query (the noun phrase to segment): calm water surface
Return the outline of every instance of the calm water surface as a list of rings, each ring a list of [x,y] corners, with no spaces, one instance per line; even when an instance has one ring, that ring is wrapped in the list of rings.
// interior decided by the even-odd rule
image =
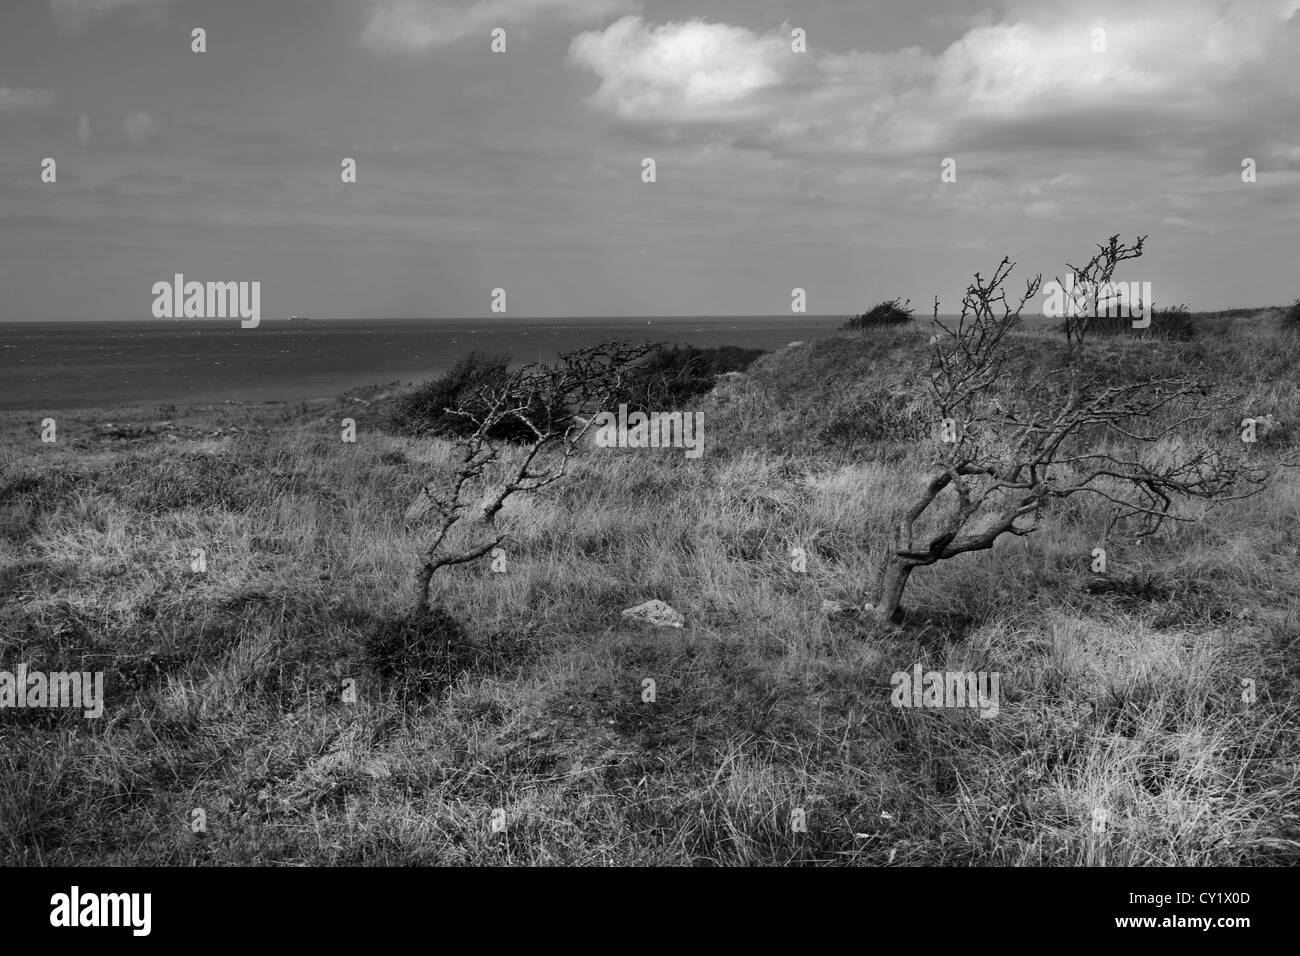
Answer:
[[[729,345],[769,349],[826,334],[844,322],[843,316],[794,316],[625,319],[517,320],[317,320],[303,323],[263,320],[256,329],[241,329],[237,320],[208,320],[131,322],[13,323],[0,325],[0,409],[42,410],[134,404],[293,400],[333,397],[350,388],[371,383],[419,382],[448,368],[459,357],[473,350],[510,354],[518,362],[553,359],[557,353],[615,338],[636,341],[662,341],[706,346]]]

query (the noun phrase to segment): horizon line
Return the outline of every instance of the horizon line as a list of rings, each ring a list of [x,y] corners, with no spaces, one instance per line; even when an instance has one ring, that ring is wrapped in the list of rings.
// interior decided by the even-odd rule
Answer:
[[[434,322],[505,322],[514,321],[547,322],[604,320],[624,322],[663,320],[771,320],[848,319],[863,314],[859,312],[832,312],[828,313],[733,313],[602,315],[515,315],[467,316],[306,316],[262,318],[258,322],[289,323],[291,318],[316,322],[415,321]],[[101,319],[67,318],[52,319],[36,318],[0,318],[0,325],[33,324],[179,324],[183,323],[204,324],[230,321],[222,318],[113,318]],[[1229,312],[1261,312],[1287,308],[1286,304],[1262,306],[1234,306],[1217,309],[1188,309],[1189,316]],[[918,312],[914,320],[921,322],[935,314]],[[1023,318],[1051,320],[1037,313],[1028,313]],[[961,312],[938,312],[939,317],[957,317]]]

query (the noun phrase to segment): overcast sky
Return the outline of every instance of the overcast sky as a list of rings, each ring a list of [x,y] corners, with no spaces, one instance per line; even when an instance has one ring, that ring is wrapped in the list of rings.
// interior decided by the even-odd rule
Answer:
[[[1152,282],[1155,301],[1204,308],[1287,303],[1300,294],[1300,0],[1035,0],[980,4],[941,0],[124,0],[0,0],[0,318],[150,318],[152,284],[180,272],[197,281],[261,280],[263,316],[487,316],[493,287],[506,288],[510,315],[788,314],[792,287],[806,288],[809,313],[849,313],[896,295],[954,310],[966,277],[1010,253],[1023,273],[1057,274],[1110,234],[1150,233],[1148,254],[1120,277]],[[342,158],[357,159],[358,183],[340,182]],[[57,183],[41,183],[43,158],[57,160]],[[206,29],[207,53],[191,52],[192,28]],[[493,28],[506,30],[506,53],[490,50]],[[1241,181],[1245,157],[1257,161],[1257,183]],[[643,158],[655,159],[657,183],[642,182]],[[956,182],[941,182],[941,162],[956,160]],[[794,29],[806,30],[806,52],[791,49]]]

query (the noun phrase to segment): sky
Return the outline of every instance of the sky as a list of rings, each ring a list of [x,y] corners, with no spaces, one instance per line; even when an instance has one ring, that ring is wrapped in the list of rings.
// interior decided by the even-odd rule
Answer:
[[[0,320],[149,319],[157,281],[260,281],[263,317],[488,317],[499,287],[509,316],[788,315],[798,287],[811,314],[853,314],[894,296],[953,312],[972,272],[991,273],[1004,254],[1018,263],[1014,278],[1061,275],[1111,235],[1149,234],[1146,255],[1116,277],[1151,282],[1155,303],[1208,309],[1288,303],[1300,295],[1300,0],[1006,0],[992,3],[910,0],[1,0],[0,10]],[[345,158],[356,160],[356,182],[342,182]],[[204,30],[205,51],[193,50],[195,28]]]

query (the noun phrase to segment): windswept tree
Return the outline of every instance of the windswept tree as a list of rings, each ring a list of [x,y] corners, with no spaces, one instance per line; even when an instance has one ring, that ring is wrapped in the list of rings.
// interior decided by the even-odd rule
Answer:
[[[915,311],[910,305],[910,299],[904,302],[897,298],[880,302],[867,312],[851,318],[840,328],[847,330],[859,330],[883,327],[906,325],[913,321]]]
[[[878,625],[896,621],[911,572],[963,554],[990,549],[1001,536],[1031,534],[1049,502],[1075,495],[1092,495],[1111,503],[1112,522],[1137,522],[1139,536],[1152,533],[1168,520],[1190,520],[1178,507],[1188,499],[1223,500],[1255,493],[1265,480],[1264,471],[1225,449],[1192,443],[1195,424],[1216,420],[1231,404],[1231,395],[1212,398],[1206,386],[1192,374],[1126,377],[1114,367],[1094,366],[1086,351],[1087,316],[1077,317],[1067,328],[1068,346],[1059,366],[1034,375],[1024,373],[1031,365],[1011,335],[1025,306],[1040,289],[1041,275],[1029,280],[1019,301],[1009,301],[1004,286],[1015,264],[1005,257],[988,281],[977,272],[965,293],[960,316],[952,326],[934,318],[935,333],[931,341],[929,389],[938,425],[935,457],[915,497],[895,514],[867,617]],[[1108,283],[1118,262],[1141,255],[1141,240],[1132,248],[1112,240],[1090,264],[1074,273],[1099,284]]]
[[[464,419],[470,427],[456,440],[456,464],[444,481],[427,482],[406,512],[406,521],[418,520],[433,512],[436,521],[416,575],[416,612],[429,610],[433,578],[440,569],[481,559],[503,544],[508,534],[497,526],[498,516],[511,496],[538,492],[566,476],[570,462],[598,413],[622,393],[632,368],[653,346],[611,342],[561,355],[554,365],[532,363],[478,388],[445,412]]]
[[[1083,267],[1067,264],[1068,271],[1066,281],[1057,276],[1056,283],[1071,299],[1062,328],[1068,344],[1075,353],[1076,364],[1080,363],[1089,332],[1101,325],[1101,319],[1119,311],[1119,295],[1113,284],[1115,271],[1122,262],[1142,257],[1146,236],[1141,236],[1131,245],[1121,243],[1118,234],[1109,238],[1107,244],[1097,244],[1097,250]],[[1148,309],[1152,303],[1143,303]]]

